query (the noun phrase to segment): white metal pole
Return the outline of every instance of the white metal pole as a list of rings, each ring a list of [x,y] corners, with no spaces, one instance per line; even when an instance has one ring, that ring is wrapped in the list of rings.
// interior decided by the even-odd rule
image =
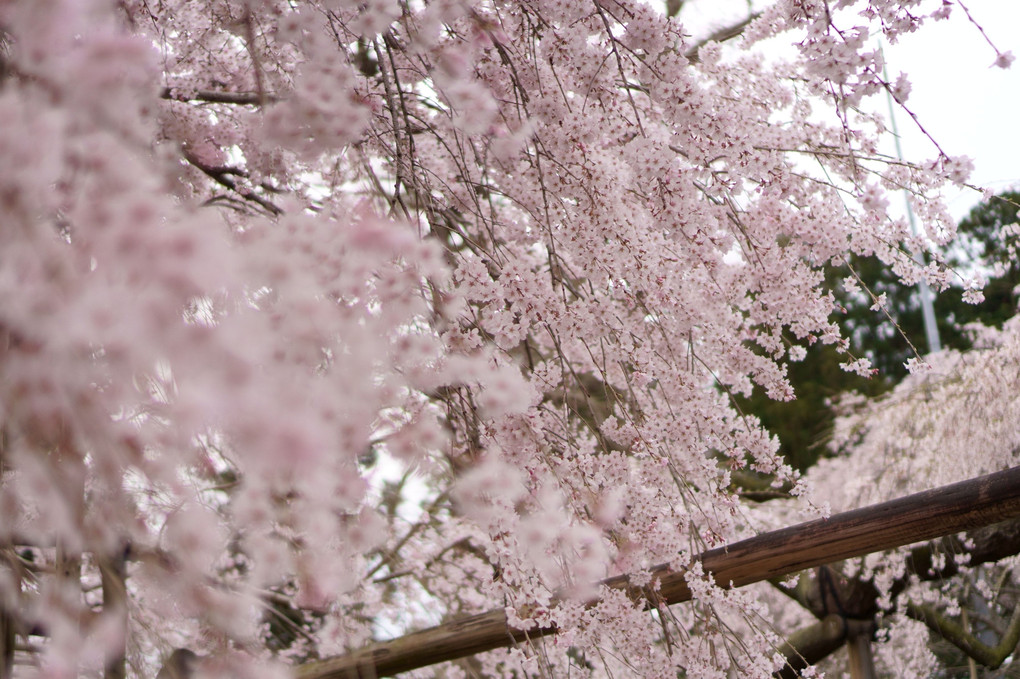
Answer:
[[[933,353],[941,350],[941,342],[935,316],[933,301],[934,295],[926,280],[922,279],[919,285],[919,294],[927,343],[929,351]],[[886,90],[891,125],[895,144],[897,159],[903,162],[903,156],[900,138],[896,122],[894,102],[890,90]],[[903,189],[906,210],[911,233],[916,236],[920,235],[917,226],[908,191]],[[913,258],[921,267],[926,266],[921,252],[914,252]],[[883,79],[889,83],[883,49]]]

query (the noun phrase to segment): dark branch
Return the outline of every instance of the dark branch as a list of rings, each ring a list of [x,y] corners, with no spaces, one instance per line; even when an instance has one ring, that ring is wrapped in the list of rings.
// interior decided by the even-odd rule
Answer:
[[[219,167],[207,165],[188,152],[183,151],[184,158],[191,164],[219,184],[235,193],[242,198],[256,204],[269,213],[275,216],[282,214],[283,210],[270,201],[260,196],[252,190],[239,186],[233,177],[246,177],[248,173],[239,169],[228,167]]]
[[[1020,553],[1020,520],[1012,520],[967,532],[965,541],[954,535],[913,548],[906,560],[907,571],[891,588],[890,597],[894,600],[904,591],[912,576],[924,581],[941,581],[952,577],[959,572],[958,563],[964,562],[971,567],[994,562]],[[847,621],[871,619],[878,608],[879,593],[871,581],[845,577],[835,570],[829,570],[835,589],[825,594],[818,574],[802,574],[795,587],[784,586],[780,579],[773,579],[772,584],[781,592],[795,601],[823,621],[836,610],[831,600],[836,596],[841,615],[851,618]],[[806,644],[809,650],[800,652],[805,657],[815,658],[808,664],[814,664],[828,655],[817,655],[816,650],[826,643],[830,653],[840,648],[840,644],[826,637],[824,626],[815,625],[798,632],[789,640],[793,647],[800,650],[800,644]],[[987,665],[987,660],[996,656],[1002,645],[974,656],[969,649],[977,647],[957,645],[952,636],[939,627],[938,632],[975,660]],[[800,668],[807,667],[786,649],[782,651],[788,660],[788,667]],[[936,567],[935,557],[939,554],[956,556],[941,560],[942,566]],[[796,676],[791,669],[776,676],[789,677]],[[1007,635],[1003,642],[1017,646]],[[921,621],[920,613],[912,614]],[[935,617],[929,617],[925,622],[933,621]]]
[[[701,40],[687,50],[683,55],[692,63],[699,61],[699,53],[702,48],[708,44],[714,42],[724,42],[740,35],[748,25],[760,16],[760,11],[749,15],[743,20],[735,24],[725,26],[715,31],[707,37]]]
[[[827,616],[815,624],[797,631],[778,649],[787,658],[787,664],[779,671],[774,674],[775,679],[794,679],[801,676],[800,672],[806,668],[819,662],[841,648],[848,639],[869,636],[873,631],[873,622],[869,620],[861,620],[847,619],[835,613]]]
[[[964,625],[942,614],[931,605],[908,602],[906,609],[907,615],[926,624],[929,628],[951,643],[976,661],[992,670],[998,669],[1014,651],[1020,641],[1020,606],[1015,608],[1007,628],[998,645],[993,647],[984,643],[966,629]]]
[[[268,103],[279,101],[279,97],[268,94],[263,97],[257,92],[227,92],[208,90],[189,91],[166,87],[161,94],[161,98],[174,101],[189,102],[194,101],[206,103],[213,103],[257,106],[263,103]]]

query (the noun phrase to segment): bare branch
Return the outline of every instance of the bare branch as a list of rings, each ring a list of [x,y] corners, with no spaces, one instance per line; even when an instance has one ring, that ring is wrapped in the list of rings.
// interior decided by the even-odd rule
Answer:
[[[226,92],[209,90],[188,91],[167,87],[161,93],[161,98],[174,101],[187,102],[195,101],[206,103],[213,103],[257,106],[263,103],[270,103],[279,101],[280,97],[268,93],[262,98],[258,92]]]
[[[748,15],[745,19],[737,23],[722,27],[698,42],[687,50],[683,55],[691,62],[695,62],[699,61],[699,53],[702,48],[708,44],[714,42],[724,42],[742,34],[743,30],[753,21],[760,16],[760,12],[756,12]]]
[[[1014,651],[1020,641],[1020,607],[1015,608],[1006,631],[998,645],[993,647],[986,644],[967,630],[965,626],[942,614],[930,604],[917,604],[909,601],[906,609],[907,615],[926,624],[929,628],[951,643],[970,657],[992,670],[997,669]]]
[[[778,650],[786,657],[787,662],[783,669],[774,674],[775,679],[794,679],[801,676],[800,671],[819,662],[841,648],[849,639],[869,635],[873,631],[874,623],[870,620],[847,619],[840,615],[833,613],[816,623],[793,633]]]
[[[283,210],[273,203],[251,190],[239,185],[233,177],[236,176],[245,177],[247,173],[238,169],[227,167],[216,167],[208,165],[198,159],[193,155],[184,150],[184,157],[191,164],[219,184],[235,193],[239,196],[258,205],[267,212],[275,216],[282,214]]]

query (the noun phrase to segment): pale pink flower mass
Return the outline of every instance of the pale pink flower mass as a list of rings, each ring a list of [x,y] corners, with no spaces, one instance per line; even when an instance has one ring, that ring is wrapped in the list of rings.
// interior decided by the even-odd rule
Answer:
[[[1016,431],[999,421],[984,432],[962,418],[971,397],[1011,414],[1016,392],[1003,387],[975,397],[997,364],[1016,365],[1017,327],[989,331],[989,348],[972,361],[952,353],[910,362],[911,376],[883,407],[866,406],[836,431],[844,455],[802,479],[779,454],[778,441],[734,399],[760,390],[779,401],[796,397],[786,372],[816,342],[842,347],[826,266],[874,253],[906,282],[948,283],[954,275],[934,257],[921,266],[907,253],[936,251],[956,234],[939,191],[967,181],[971,160],[941,153],[903,163],[876,151],[883,125],[862,112],[861,102],[889,91],[901,105],[911,92],[907,74],[887,84],[873,35],[893,40],[947,14],[949,4],[777,1],[717,37],[697,36],[644,0],[581,2],[186,0],[7,0],[0,3],[0,550],[0,621],[15,621],[19,676],[153,676],[177,646],[198,653],[197,676],[283,677],[294,666],[457,617],[503,608],[520,628],[557,623],[557,637],[445,668],[446,676],[770,676],[788,660],[776,650],[801,618],[764,590],[722,591],[695,569],[688,574],[697,602],[649,611],[599,580],[624,574],[654,592],[650,569],[794,520],[832,479],[878,477],[877,496],[969,475],[968,469],[934,463],[921,425],[902,435],[908,409],[951,440],[950,420],[981,444],[983,470],[1015,463]],[[908,621],[890,608],[887,648],[905,631],[908,661],[884,660],[905,672],[930,662]],[[910,190],[925,236],[914,236],[886,210],[900,187]],[[741,486],[750,477],[788,498],[774,503],[749,501]],[[774,37],[794,44],[784,61],[755,57],[756,45]],[[844,370],[871,377],[871,361],[845,354]],[[920,387],[938,392],[942,409],[910,400]],[[885,444],[905,452],[880,473]],[[994,66],[1009,67],[1013,54],[998,51]],[[974,449],[953,438],[961,459]]]

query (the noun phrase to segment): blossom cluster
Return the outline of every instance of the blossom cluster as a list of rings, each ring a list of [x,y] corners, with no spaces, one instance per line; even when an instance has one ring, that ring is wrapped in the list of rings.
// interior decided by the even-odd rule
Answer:
[[[209,675],[284,676],[281,668],[454,616],[503,607],[522,629],[556,622],[563,635],[541,648],[483,654],[470,671],[508,677],[544,664],[547,675],[768,676],[783,662],[753,595],[723,592],[691,572],[698,605],[652,613],[597,583],[610,574],[643,578],[656,563],[690,564],[694,555],[775,522],[739,501],[739,474],[764,476],[777,487],[799,481],[760,422],[736,409],[733,397],[760,389],[777,400],[795,397],[784,368],[814,342],[842,344],[823,268],[855,254],[878,254],[907,281],[946,282],[937,263],[921,268],[908,253],[946,243],[954,231],[938,190],[966,178],[967,163],[944,155],[915,165],[893,163],[876,151],[882,124],[857,110],[862,99],[889,89],[902,104],[909,82],[885,83],[868,38],[876,25],[891,39],[941,15],[910,12],[915,2],[834,3],[782,0],[749,23],[738,48],[696,38],[640,0],[573,2],[191,0],[10,0],[0,4],[0,541],[28,553],[0,569],[0,607],[17,611],[21,629],[46,632],[35,663],[51,677],[68,677],[120,661],[142,676],[174,646],[192,648]],[[889,192],[905,187],[914,195],[927,239],[885,215]],[[805,36],[785,63],[760,58],[755,43],[789,33]],[[902,485],[906,467],[879,484]],[[128,602],[117,604],[113,571]]]

